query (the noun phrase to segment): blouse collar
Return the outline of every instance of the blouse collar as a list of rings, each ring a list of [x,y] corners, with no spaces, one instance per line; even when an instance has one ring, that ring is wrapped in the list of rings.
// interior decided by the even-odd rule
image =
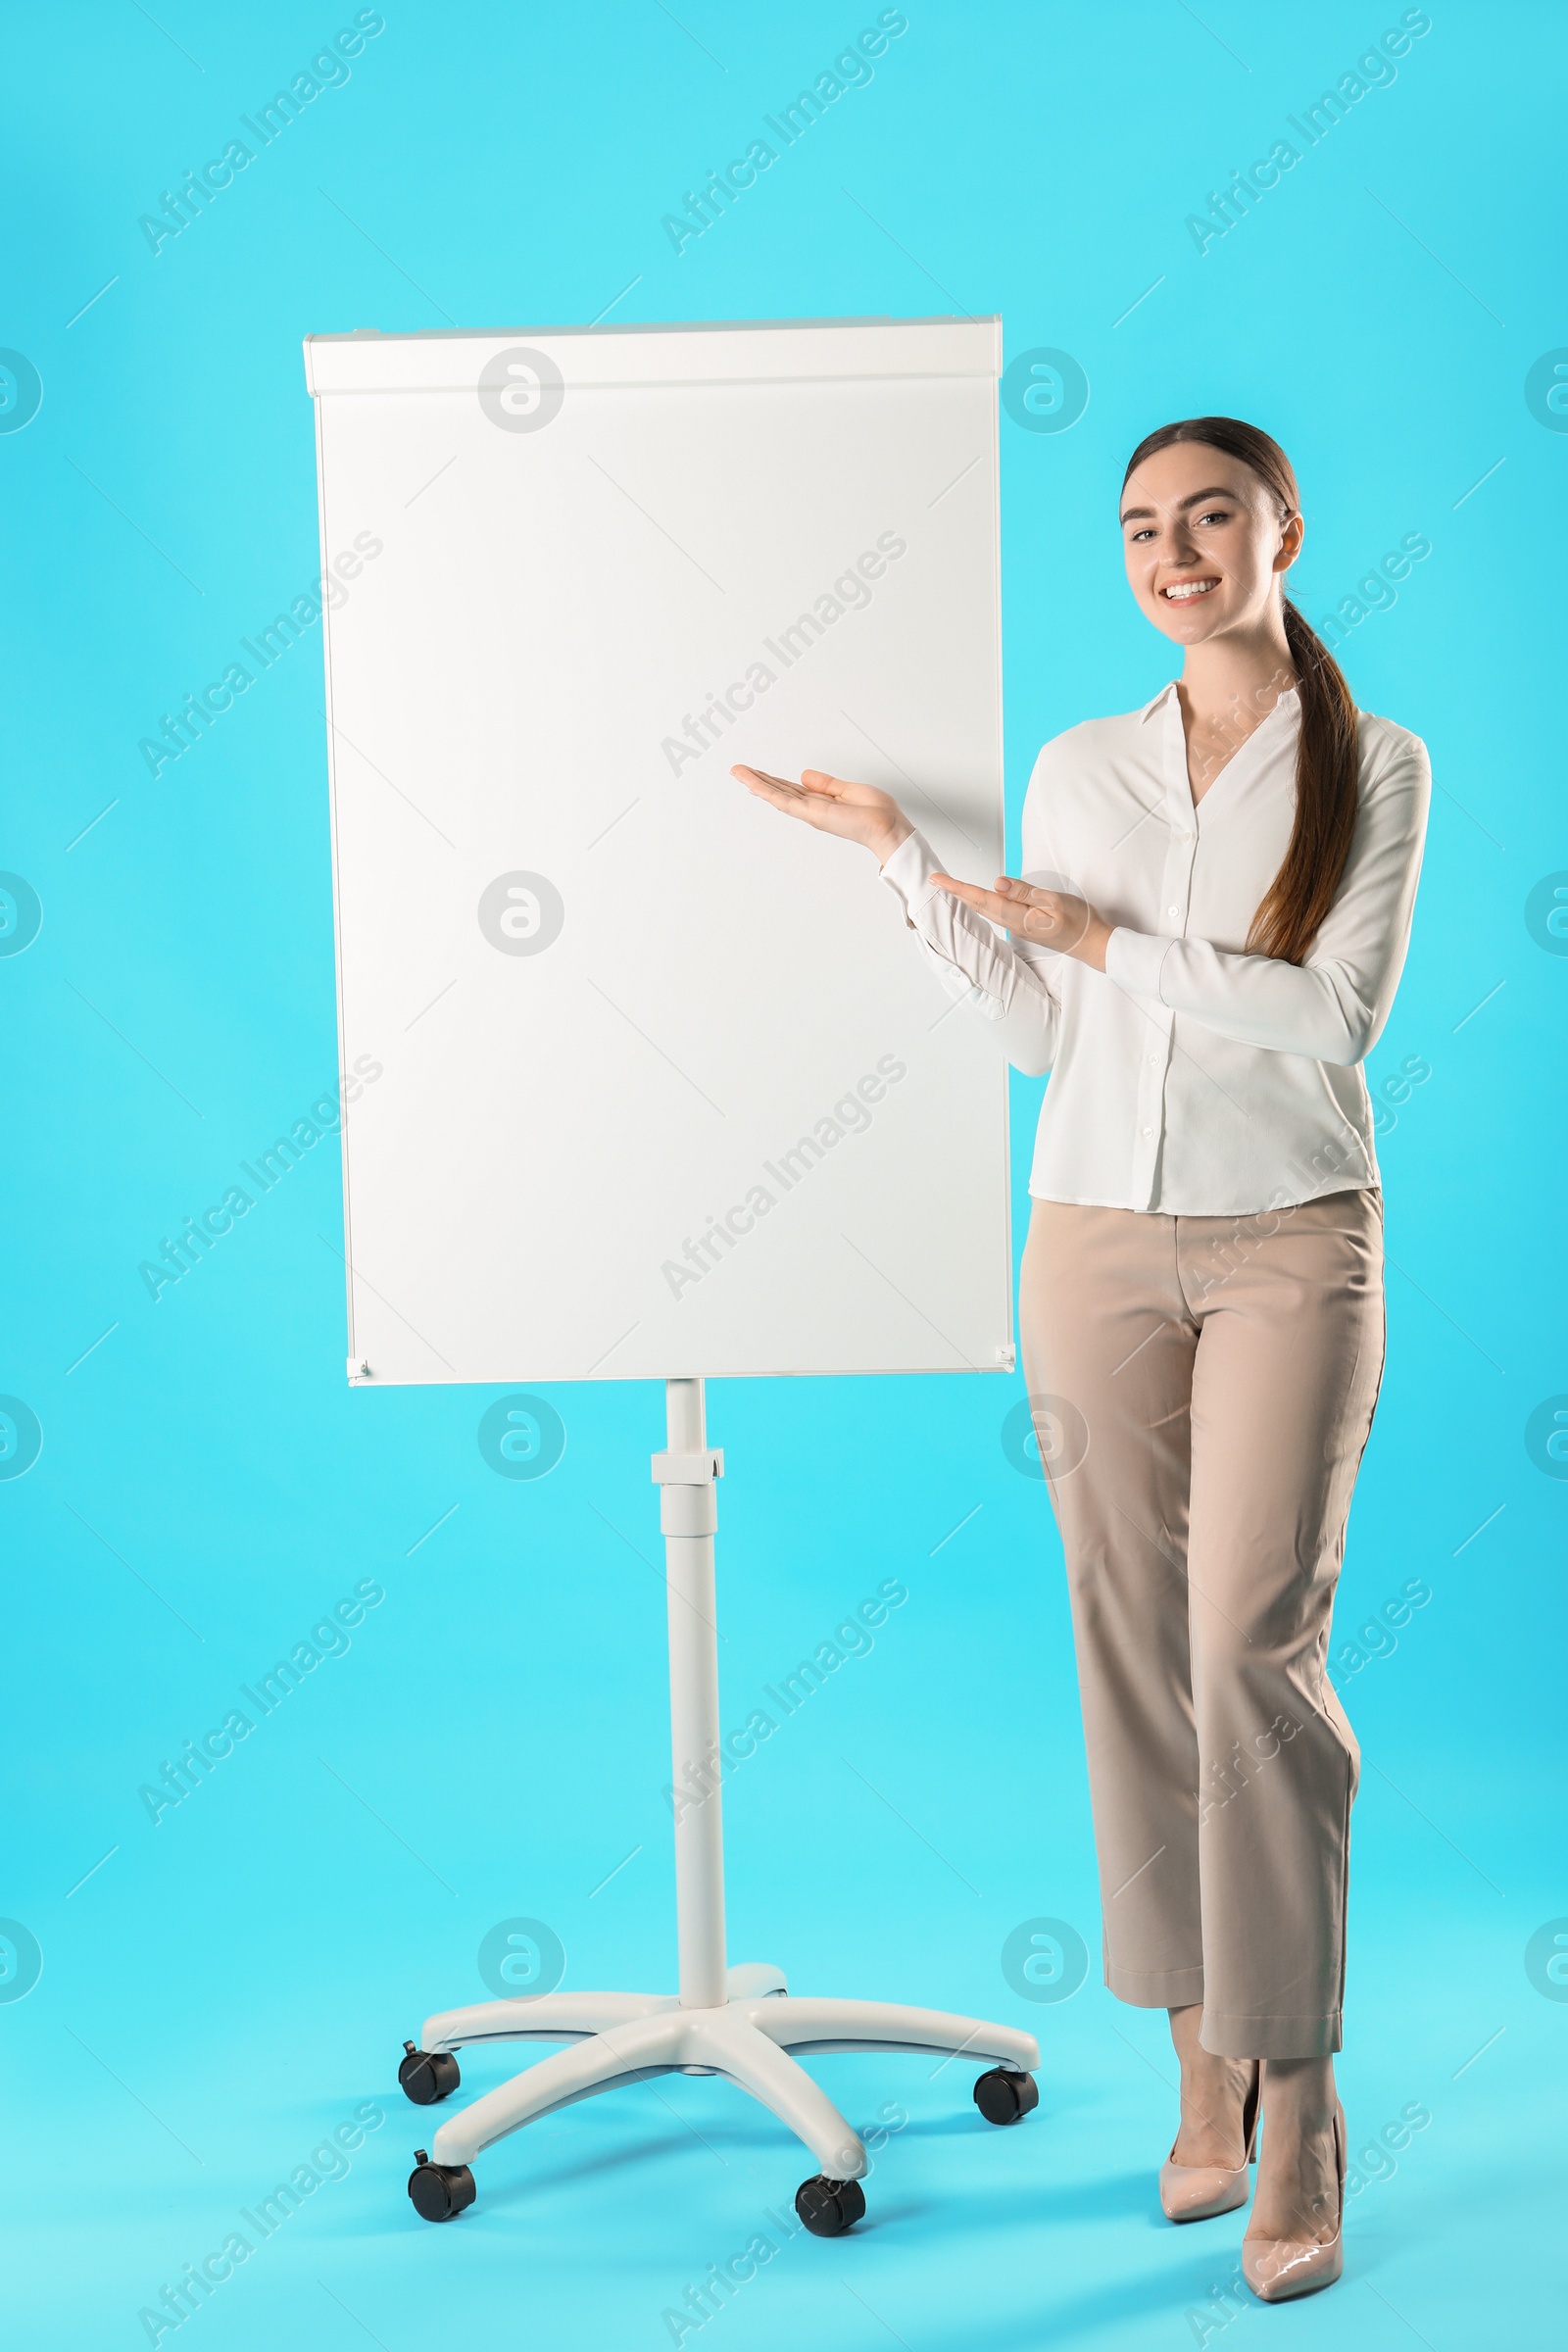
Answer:
[[[1177,680],[1173,679],[1157,692],[1138,712],[1139,723],[1147,722],[1155,711],[1176,700]],[[1294,685],[1282,693],[1264,715],[1265,719],[1282,708],[1296,708],[1299,701],[1299,688]]]

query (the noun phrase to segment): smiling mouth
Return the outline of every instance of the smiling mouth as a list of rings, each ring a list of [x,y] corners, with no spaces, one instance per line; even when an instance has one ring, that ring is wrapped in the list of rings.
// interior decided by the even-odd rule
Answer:
[[[1160,593],[1164,600],[1183,604],[1198,600],[1212,591],[1219,583],[1216,577],[1208,577],[1199,580],[1178,581],[1167,585]]]

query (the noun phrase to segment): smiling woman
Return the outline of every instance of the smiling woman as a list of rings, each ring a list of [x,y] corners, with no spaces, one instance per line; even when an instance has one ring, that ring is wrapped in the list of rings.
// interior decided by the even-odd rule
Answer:
[[[1216,618],[1259,598],[1300,550],[1303,528],[1295,474],[1279,445],[1254,428],[1230,418],[1199,418],[1164,427],[1142,443],[1127,466],[1128,483],[1163,452],[1187,445],[1200,453],[1222,451],[1235,462],[1228,481],[1186,491],[1163,527],[1156,508],[1134,497],[1122,510],[1129,580],[1159,627],[1172,612],[1200,623],[1205,636]],[[1247,946],[1264,955],[1299,965],[1333,903],[1349,855],[1357,811],[1359,756],[1355,708],[1345,678],[1320,639],[1281,590],[1284,648],[1296,671],[1300,709],[1294,823],[1287,855],[1249,929]],[[1290,680],[1282,663],[1244,699],[1233,691],[1234,711],[1214,712],[1188,735],[1195,804],[1250,729]],[[1218,612],[1190,610],[1212,599]]]
[[[1124,2002],[1166,2009],[1181,2069],[1180,2128],[1158,2182],[1167,2218],[1191,2223],[1246,2204],[1259,2107],[1269,2119],[1242,2270],[1261,2300],[1283,2301],[1339,2278],[1347,2147],[1331,2059],[1342,2043],[1348,1823],[1359,1751],[1325,1667],[1349,1499],[1375,1407],[1384,1354],[1381,1185],[1363,1061],[1388,1020],[1408,939],[1431,784],[1425,745],[1398,725],[1357,710],[1339,665],[1283,591],[1304,534],[1296,476],[1276,442],[1239,419],[1201,416],[1161,427],[1133,453],[1119,506],[1128,583],[1141,611],[1182,653],[1182,673],[1140,710],[1076,725],[1040,752],[1023,808],[1023,873],[985,887],[947,876],[891,794],[808,769],[798,785],[746,767],[733,772],[775,808],[871,849],[925,953],[969,983],[965,997],[1016,1068],[1053,1074],[1040,1118],[1019,1294],[1024,1364],[1043,1466],[1066,1555],[1101,1876],[1107,1988]],[[1068,1420],[1085,1435],[1064,1454],[1053,1437]]]

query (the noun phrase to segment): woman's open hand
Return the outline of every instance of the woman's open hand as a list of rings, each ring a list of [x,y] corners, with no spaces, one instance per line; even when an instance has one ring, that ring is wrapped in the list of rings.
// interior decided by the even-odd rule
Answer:
[[[799,785],[746,765],[734,765],[730,771],[755,795],[774,808],[817,828],[868,848],[882,864],[913,829],[894,798],[874,787],[845,780],[819,770],[804,770]]]
[[[993,892],[938,872],[931,880],[989,919],[1006,927],[1015,937],[1054,949],[1103,972],[1105,965],[1105,949],[1112,928],[1084,898],[1031,885],[1014,877],[999,876]]]

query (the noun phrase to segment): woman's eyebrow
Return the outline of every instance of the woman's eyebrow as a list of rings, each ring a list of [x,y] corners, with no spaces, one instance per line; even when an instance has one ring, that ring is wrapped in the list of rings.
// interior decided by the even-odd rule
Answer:
[[[1193,492],[1175,503],[1177,511],[1183,511],[1209,498],[1233,499],[1235,493],[1223,487],[1210,487]],[[1153,518],[1155,510],[1146,507],[1124,509],[1119,518],[1124,523],[1131,519],[1145,519]]]

